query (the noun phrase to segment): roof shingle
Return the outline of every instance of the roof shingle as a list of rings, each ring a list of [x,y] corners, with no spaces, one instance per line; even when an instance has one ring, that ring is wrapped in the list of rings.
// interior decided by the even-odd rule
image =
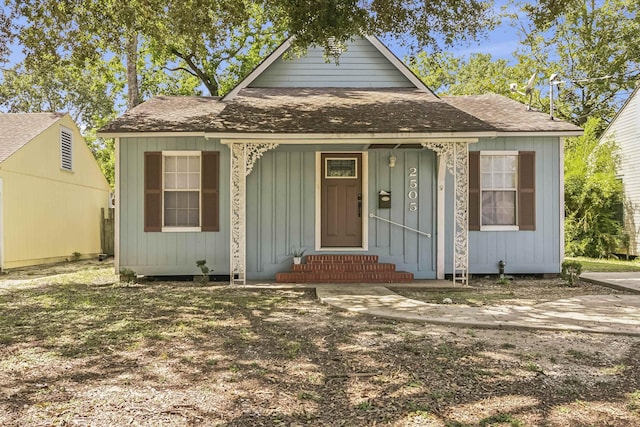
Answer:
[[[46,129],[65,115],[64,113],[48,113],[0,113],[0,164]]]

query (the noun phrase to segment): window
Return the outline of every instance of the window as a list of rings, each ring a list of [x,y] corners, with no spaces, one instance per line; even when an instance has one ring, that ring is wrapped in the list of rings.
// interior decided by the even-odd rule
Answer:
[[[61,169],[68,171],[72,171],[72,132],[65,128],[60,128],[60,147]]]
[[[163,227],[200,227],[200,152],[196,154],[179,154],[163,153]]]
[[[325,174],[325,178],[358,178],[357,169],[357,158],[326,158]]]
[[[168,151],[164,152],[145,152],[145,178],[144,187],[145,191],[144,212],[145,232],[167,231],[219,231],[219,152],[209,152],[189,151],[183,152]]]
[[[486,155],[482,153],[480,162],[481,178],[481,226],[516,226],[517,166],[517,154],[494,154]]]
[[[499,151],[469,152],[469,230],[535,230],[535,152]]]

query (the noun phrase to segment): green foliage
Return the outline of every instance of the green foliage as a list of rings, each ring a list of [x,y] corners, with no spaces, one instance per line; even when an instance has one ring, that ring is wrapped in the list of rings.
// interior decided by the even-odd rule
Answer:
[[[582,265],[580,262],[573,260],[566,260],[562,262],[561,277],[562,279],[568,282],[569,286],[575,286],[577,282],[582,271]]]
[[[306,251],[305,249],[299,248],[292,248],[292,256],[295,257],[302,257]]]
[[[82,253],[75,251],[77,252],[73,252],[71,257],[71,261],[76,262],[80,260],[81,254]]]
[[[135,282],[137,276],[135,271],[131,269],[127,268],[121,268],[119,272],[120,276],[120,281],[123,282]]]
[[[596,258],[608,257],[616,251],[624,242],[623,228],[619,217],[624,198],[622,184],[615,174],[618,161],[617,146],[613,140],[598,144],[597,131],[601,126],[599,119],[590,119],[585,126],[585,134],[581,137],[568,140],[565,149],[565,228],[566,252],[568,256],[584,256]]]
[[[201,283],[207,283],[209,280],[209,275],[210,271],[211,271],[207,265],[206,266],[207,261],[203,259],[204,260],[197,260],[196,262],[196,266],[200,269],[202,276],[200,279]]]

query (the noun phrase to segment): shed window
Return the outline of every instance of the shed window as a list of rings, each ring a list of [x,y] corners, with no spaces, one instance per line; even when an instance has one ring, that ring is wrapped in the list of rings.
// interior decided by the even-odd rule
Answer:
[[[219,231],[219,153],[192,151],[183,152],[168,151],[164,152],[145,152],[145,231]]]
[[[61,127],[60,134],[60,149],[61,169],[68,171],[73,171],[72,154],[72,134],[70,130]]]
[[[516,215],[517,185],[517,155],[489,155],[481,154],[481,161],[480,165],[481,175],[481,221],[482,226],[517,226]]]

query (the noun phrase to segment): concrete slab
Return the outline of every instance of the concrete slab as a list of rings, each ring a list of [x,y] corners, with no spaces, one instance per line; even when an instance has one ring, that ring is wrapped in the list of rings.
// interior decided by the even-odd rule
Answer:
[[[586,272],[582,274],[579,279],[592,283],[610,287],[621,290],[625,290],[633,292],[640,293],[640,272]]]
[[[391,319],[460,326],[506,329],[530,329],[578,331],[640,336],[640,296],[619,295],[583,296],[530,306],[498,306],[476,307],[460,305],[430,304],[403,297],[382,286],[353,287],[339,286],[317,288],[316,293],[321,302],[343,309]]]

